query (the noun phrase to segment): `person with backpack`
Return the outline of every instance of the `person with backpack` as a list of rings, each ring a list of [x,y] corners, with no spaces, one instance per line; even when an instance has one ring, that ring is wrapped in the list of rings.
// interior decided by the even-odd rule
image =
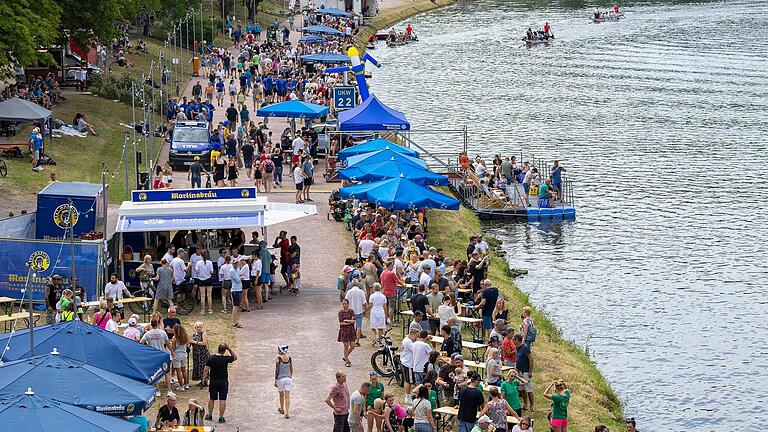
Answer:
[[[262,180],[265,193],[271,192],[272,186],[273,174],[275,170],[275,165],[273,161],[269,157],[268,159],[265,153],[260,156],[260,162],[261,168],[263,172]]]
[[[530,346],[536,341],[537,330],[532,321],[531,316],[532,309],[528,305],[522,309],[522,313],[521,317],[523,320],[520,326],[520,332],[519,332],[522,336],[525,343]]]

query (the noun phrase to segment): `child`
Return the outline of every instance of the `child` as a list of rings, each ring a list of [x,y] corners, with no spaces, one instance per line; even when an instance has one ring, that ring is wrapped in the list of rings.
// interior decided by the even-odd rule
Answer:
[[[291,273],[292,287],[290,290],[291,294],[298,296],[300,293],[301,283],[300,268],[300,264],[293,264],[291,268],[292,272]]]

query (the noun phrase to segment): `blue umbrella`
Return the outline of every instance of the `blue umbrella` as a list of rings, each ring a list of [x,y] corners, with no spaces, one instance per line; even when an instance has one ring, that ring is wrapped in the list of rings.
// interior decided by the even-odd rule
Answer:
[[[300,44],[301,43],[310,44],[321,43],[325,43],[326,41],[323,37],[315,35],[309,34],[308,34],[299,39]]]
[[[347,158],[345,167],[347,168],[355,166],[359,164],[368,164],[392,160],[397,160],[414,165],[423,169],[427,169],[426,163],[420,159],[401,153],[390,148],[386,148],[381,150],[366,153],[353,156]]]
[[[302,62],[309,63],[336,64],[352,63],[349,57],[345,55],[333,53],[317,53],[315,54],[302,55],[300,58]]]
[[[356,166],[339,171],[338,176],[342,179],[363,182],[367,182],[399,177],[403,177],[421,185],[448,186],[448,178],[430,171],[402,161],[394,160],[389,160],[368,164],[357,164]]]
[[[131,423],[82,408],[35,395],[29,388],[25,393],[17,395],[0,398],[0,423],[4,431],[45,432],[75,431],[80,432],[138,432],[140,425]]]
[[[419,157],[419,153],[417,151],[404,147],[382,138],[371,140],[342,150],[337,153],[338,160],[344,160],[349,157],[365,153],[386,149],[390,149],[396,152],[417,158]]]
[[[430,208],[457,210],[460,206],[460,201],[433,190],[426,186],[420,185],[402,177],[341,188],[339,192],[343,198],[351,198],[368,201],[378,206],[391,210],[417,209]]]
[[[169,353],[139,343],[119,335],[77,320],[34,328],[35,352],[40,353],[50,353],[56,347],[62,355],[117,374],[142,382],[152,384],[159,380],[170,368],[170,357]],[[9,349],[2,358],[3,362],[29,358],[28,328],[11,333],[0,335],[0,346],[4,346],[9,338],[16,337],[16,342],[11,344]]]
[[[323,117],[329,115],[329,108],[328,106],[300,101],[292,100],[271,105],[258,109],[256,115],[259,117],[275,117],[302,118],[313,119]]]
[[[7,363],[0,367],[0,396],[20,395],[28,388],[35,388],[39,396],[48,397],[107,415],[120,416],[139,415],[153,403],[155,395],[155,387],[60,355],[57,350],[49,354]]]
[[[349,18],[353,17],[353,15],[349,13],[339,9],[335,8],[322,8],[317,10],[318,15],[319,14],[324,14],[334,16]]]
[[[312,26],[303,27],[301,30],[302,33],[315,34],[324,34],[334,36],[342,36],[345,34],[340,31],[330,27],[322,25],[316,25]]]

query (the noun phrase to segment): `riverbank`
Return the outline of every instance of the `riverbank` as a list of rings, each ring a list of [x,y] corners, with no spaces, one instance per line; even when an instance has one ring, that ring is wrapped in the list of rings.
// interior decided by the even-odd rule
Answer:
[[[367,43],[369,37],[380,30],[388,28],[417,14],[429,11],[455,3],[456,0],[436,0],[433,2],[430,0],[419,0],[406,2],[395,0],[387,0],[375,17],[366,23],[354,37],[355,45],[363,49]]]
[[[547,317],[530,304],[527,295],[518,289],[509,273],[509,268],[505,258],[493,257],[489,271],[489,277],[505,296],[512,321],[517,326],[519,313],[525,305],[534,308],[532,317],[538,331],[533,354],[534,362],[534,390],[536,411],[533,417],[537,429],[543,429],[547,423],[546,417],[549,410],[549,403],[541,396],[548,383],[561,378],[572,388],[573,394],[569,407],[569,430],[575,432],[592,432],[596,424],[605,424],[612,430],[623,430],[622,405],[615,393],[589,356],[577,345],[563,338],[561,332]],[[468,239],[472,235],[482,232],[479,220],[469,209],[463,207],[457,212],[431,210],[428,214],[430,243],[445,250],[445,255],[454,259],[464,258]]]

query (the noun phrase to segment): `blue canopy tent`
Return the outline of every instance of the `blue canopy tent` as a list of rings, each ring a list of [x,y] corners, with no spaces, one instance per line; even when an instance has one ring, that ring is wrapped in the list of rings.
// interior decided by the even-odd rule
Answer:
[[[300,60],[305,63],[337,64],[341,64],[352,63],[349,57],[345,55],[333,53],[317,53],[313,54],[304,55],[300,56]]]
[[[339,9],[335,8],[321,8],[317,10],[317,14],[322,14],[340,17],[349,18],[353,17],[353,15],[349,13]]]
[[[22,395],[29,387],[37,389],[37,394],[109,415],[118,416],[139,415],[153,403],[155,395],[155,387],[60,355],[55,351],[50,354],[14,361],[0,366],[0,396]]]
[[[85,363],[144,383],[153,384],[164,376],[170,367],[170,357],[169,353],[138,343],[119,335],[77,320],[34,328],[35,353],[51,353],[55,347],[59,350],[60,354]],[[29,345],[27,342],[29,329],[24,329],[0,335],[0,346],[4,346],[12,336],[17,339],[1,359],[6,362],[30,357]]]
[[[325,43],[326,41],[323,37],[315,35],[309,34],[308,34],[299,39],[300,44],[301,43],[310,44],[314,44]]]
[[[329,114],[329,106],[293,100],[279,103],[271,105],[258,109],[256,115],[259,117],[284,117],[291,118],[314,119],[323,117]]]
[[[358,163],[356,166],[339,171],[338,177],[345,180],[364,182],[378,181],[378,180],[402,177],[421,185],[448,186],[448,178],[430,171],[399,160],[388,160],[386,161],[371,163]]]
[[[141,426],[126,421],[101,414],[93,411],[35,395],[31,388],[24,393],[17,395],[0,398],[0,423],[3,431],[48,432],[72,431],[83,432],[138,432]]]
[[[330,27],[322,25],[316,25],[312,26],[303,27],[301,30],[302,33],[311,34],[321,34],[333,36],[342,36],[345,34],[340,31]]]
[[[339,128],[340,131],[367,131],[390,130],[410,130],[410,125],[404,114],[389,107],[382,103],[375,95],[372,95],[356,107],[352,109],[340,112],[338,116]]]
[[[396,178],[346,187],[339,190],[340,194],[343,198],[351,198],[365,200],[378,206],[391,210],[417,209],[430,208],[457,210],[460,206],[460,201],[433,190],[426,186],[420,185],[402,177]]]
[[[387,149],[390,149],[396,152],[417,158],[419,157],[419,153],[417,151],[404,147],[382,138],[367,141],[362,143],[342,150],[337,153],[337,158],[341,161],[345,160],[349,157],[370,152]]]
[[[368,164],[393,160],[399,161],[423,169],[427,169],[426,163],[423,160],[397,152],[390,148],[349,157],[346,160],[345,167],[348,168],[359,165]]]

